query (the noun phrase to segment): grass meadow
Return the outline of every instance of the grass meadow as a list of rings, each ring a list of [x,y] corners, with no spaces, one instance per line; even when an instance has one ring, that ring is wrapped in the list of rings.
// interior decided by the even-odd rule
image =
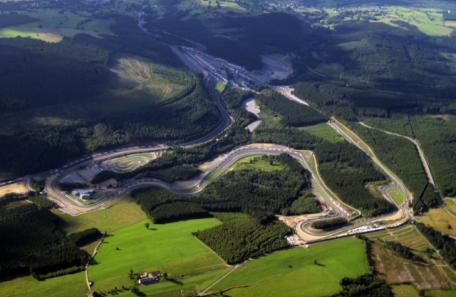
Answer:
[[[216,286],[216,291],[221,290],[231,297],[255,296],[285,296],[289,297],[300,296],[328,296],[336,293],[341,289],[339,282],[344,277],[356,277],[369,272],[369,268],[363,242],[355,238],[348,238],[340,240],[327,242],[314,245],[307,249],[299,247],[277,252],[259,259],[248,261]]]
[[[196,280],[203,280],[212,275],[216,277],[219,271],[227,269],[226,264],[212,251],[191,234],[199,230],[208,229],[221,223],[215,218],[192,220],[168,224],[158,225],[153,224],[147,219],[118,230],[104,240],[95,259],[96,264],[89,267],[89,279],[94,282],[93,289],[98,292],[104,292],[124,286],[132,286],[134,281],[129,278],[130,269],[137,273],[148,272],[158,270],[165,274],[176,281],[165,281],[157,285],[152,286],[150,290],[154,291],[155,296],[157,292],[176,291],[185,288],[192,287]],[[150,223],[149,230],[144,224]]]
[[[26,277],[17,278],[13,280],[9,281],[0,282],[0,296],[5,297],[60,297],[64,296],[73,297],[83,297],[87,295],[87,289],[85,283],[84,275],[81,271],[80,273],[63,276],[42,281],[38,281],[30,276]]]
[[[138,204],[129,198],[125,198],[113,204],[105,209],[77,216],[66,215],[60,212],[56,212],[66,223],[65,232],[72,233],[95,227],[101,231],[110,233],[127,226],[145,220],[147,215],[143,212]]]
[[[333,143],[344,142],[344,138],[335,132],[328,124],[324,123],[307,127],[303,129],[310,134],[323,139],[331,143]]]
[[[426,225],[431,227],[436,230],[442,233],[452,236],[456,236],[456,216],[450,213],[446,210],[441,208],[432,209],[423,216],[418,218],[418,220]]]

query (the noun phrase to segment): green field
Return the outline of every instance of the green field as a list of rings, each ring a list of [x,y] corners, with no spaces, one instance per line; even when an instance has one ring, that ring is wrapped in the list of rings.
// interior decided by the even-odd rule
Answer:
[[[418,297],[420,296],[418,291],[414,286],[410,285],[396,285],[398,286],[393,286],[393,291],[396,297]]]
[[[124,80],[127,82],[136,84],[133,90],[142,90],[153,96],[153,98],[156,102],[161,103],[179,98],[190,92],[195,85],[195,80],[193,76],[187,72],[179,69],[175,69],[162,65],[152,63],[146,59],[135,57],[122,57],[117,60],[117,65],[113,70]]]
[[[298,296],[326,296],[336,293],[341,289],[339,282],[344,277],[355,277],[369,272],[364,244],[360,240],[353,238],[344,239],[313,245],[309,249],[295,248],[274,253],[256,260],[247,262],[216,286],[216,290],[225,290],[229,296],[285,296],[289,297]]]
[[[304,128],[304,130],[310,134],[323,139],[331,143],[344,142],[344,138],[335,132],[330,126],[325,123],[321,123],[323,124],[320,124]]]
[[[425,9],[421,9],[413,8],[392,6],[387,8],[388,13],[381,21],[385,23],[398,26],[399,21],[405,22],[412,26],[416,27],[421,32],[429,36],[449,36],[453,33],[453,28],[445,23],[442,10],[429,8]]]
[[[396,203],[398,205],[402,205],[402,204],[404,201],[404,197],[401,191],[397,188],[390,188],[389,187],[388,192],[393,199]]]
[[[44,281],[38,281],[31,277],[23,277],[8,281],[0,282],[0,296],[5,297],[60,297],[64,296],[73,297],[83,297],[87,295],[87,290],[83,273],[78,273],[76,274],[72,274],[56,278],[52,278]],[[67,292],[66,294],[62,292]]]
[[[431,227],[436,230],[444,234],[452,236],[456,236],[456,216],[453,215],[446,210],[442,208],[435,208],[437,209],[432,209],[421,217],[418,217],[418,220],[426,225]]]
[[[280,161],[271,159],[270,157],[264,156],[260,156],[251,156],[245,157],[237,161],[229,170],[258,170],[266,172],[270,172],[281,171],[287,169],[287,165]]]
[[[456,199],[447,198],[449,199],[445,199],[445,202],[444,200],[447,209],[448,209],[449,212],[455,216],[456,216]]]
[[[141,209],[132,199],[123,199],[105,209],[77,216],[72,216],[56,212],[67,224],[65,230],[69,233],[73,233],[95,227],[102,231],[113,232],[119,229],[143,220],[147,217]]]
[[[113,35],[109,27],[114,23],[110,18],[100,19],[94,18],[90,13],[74,11],[76,12],[53,9],[33,9],[35,10],[25,12],[25,14],[37,19],[36,21],[18,26],[6,28],[0,32],[0,37],[14,37],[18,36],[39,39],[49,42],[57,42],[61,41],[63,37],[71,37],[81,33],[88,34],[101,39],[101,35]]]
[[[107,291],[124,286],[132,286],[134,281],[129,279],[128,275],[131,269],[137,273],[148,272],[156,270],[167,273],[170,278],[175,278],[176,282],[165,281],[155,286],[151,289],[154,293],[170,291],[178,291],[183,288],[192,290],[195,280],[203,280],[207,278],[217,277],[219,271],[227,269],[226,264],[212,251],[193,236],[191,232],[211,228],[221,223],[216,219],[200,219],[162,225],[154,225],[148,220],[144,220],[119,230],[108,237],[102,245],[95,259],[97,264],[89,267],[89,279],[94,282],[93,290],[98,291]],[[151,224],[149,230],[144,226],[147,222]],[[179,286],[178,282],[184,283]]]

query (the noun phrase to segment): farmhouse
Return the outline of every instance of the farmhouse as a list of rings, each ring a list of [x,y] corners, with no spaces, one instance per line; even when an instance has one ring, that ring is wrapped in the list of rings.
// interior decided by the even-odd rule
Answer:
[[[149,273],[145,273],[141,274],[139,279],[138,280],[138,284],[142,285],[146,285],[153,284],[160,282],[161,280],[162,275],[161,275],[160,271],[156,271]]]

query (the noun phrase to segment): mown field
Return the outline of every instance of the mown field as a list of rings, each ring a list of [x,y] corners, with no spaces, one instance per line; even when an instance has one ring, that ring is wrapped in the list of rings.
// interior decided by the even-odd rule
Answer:
[[[313,245],[309,249],[297,248],[277,252],[265,257],[245,263],[216,286],[214,292],[222,291],[226,294],[233,297],[244,296],[287,296],[291,297],[298,296],[326,296],[336,293],[341,289],[339,282],[344,277],[355,277],[369,272],[364,244],[354,237],[335,241]]]
[[[440,208],[436,209],[431,210],[423,216],[418,218],[419,221],[432,228],[444,234],[452,236],[456,236],[456,216],[446,209]]]
[[[143,58],[128,56],[122,56],[117,59],[116,64],[113,70],[124,80],[126,84],[131,84],[130,88],[141,90],[150,94],[152,99],[157,103],[163,104],[178,99],[190,93],[195,86],[196,82],[192,74],[180,69],[175,69],[154,63]]]
[[[102,38],[102,36],[109,36],[115,34],[110,30],[110,26],[114,23],[114,19],[104,18],[98,18],[87,12],[52,9],[33,9],[35,10],[26,11],[25,15],[29,16],[33,19],[28,23],[15,26],[10,26],[0,30],[0,38],[10,38],[23,37],[41,40],[45,42],[54,43],[61,42],[64,37],[73,37],[78,34],[87,34],[97,38]]]
[[[119,201],[105,209],[77,216],[67,215],[57,211],[55,213],[65,221],[65,232],[72,233],[82,231],[91,228],[96,228],[103,232],[114,232],[129,225],[142,221],[146,218],[146,214],[141,209],[139,205],[131,199],[126,198]]]
[[[85,282],[84,274],[82,273],[72,274],[55,278],[48,279],[44,281],[39,281],[31,277],[32,276],[17,278],[13,280],[0,282],[0,296],[5,297],[44,297],[42,296],[57,297],[65,296],[84,297],[87,293],[87,289]]]
[[[456,215],[456,199],[445,199],[445,204],[448,210],[454,215]]]
[[[214,253],[193,236],[192,232],[209,228],[221,223],[215,219],[200,219],[161,225],[154,225],[148,220],[144,220],[121,229],[111,234],[103,243],[95,259],[96,264],[89,267],[89,279],[94,282],[94,291],[105,292],[124,286],[128,287],[134,285],[134,280],[129,279],[129,273],[131,269],[136,273],[148,272],[158,270],[167,274],[172,281],[166,281],[153,287],[154,292],[178,291],[182,289],[193,290],[192,284],[192,278],[197,276],[202,277],[206,273],[213,273],[227,268],[223,261]],[[150,223],[149,230],[144,224]]]
[[[316,125],[303,128],[305,132],[306,132],[312,135],[323,139],[331,143],[333,143],[344,142],[344,141],[343,137],[336,133],[330,126],[325,123],[321,123],[323,124],[318,124]]]

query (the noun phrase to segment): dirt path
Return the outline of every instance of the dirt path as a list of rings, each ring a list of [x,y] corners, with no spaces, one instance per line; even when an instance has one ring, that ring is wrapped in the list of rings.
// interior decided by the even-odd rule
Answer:
[[[233,266],[233,268],[221,277],[215,281],[205,289],[203,291],[199,292],[197,296],[205,296],[212,295],[212,293],[208,291],[210,290],[215,286],[222,281],[236,270],[240,267],[241,267],[242,264],[238,264],[238,265]]]
[[[104,238],[100,238],[102,239],[98,242],[89,258],[85,266],[85,272],[84,270],[85,277],[85,281],[89,297],[93,297],[93,293],[91,287],[91,286],[88,275],[88,268],[90,264],[90,263],[95,256],[98,251],[99,247],[100,247],[104,240]]]

